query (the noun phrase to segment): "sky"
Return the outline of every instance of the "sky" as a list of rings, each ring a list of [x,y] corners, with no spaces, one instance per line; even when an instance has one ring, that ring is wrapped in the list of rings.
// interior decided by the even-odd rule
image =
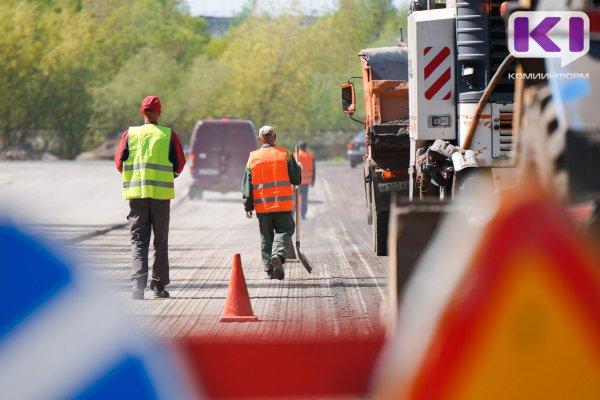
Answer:
[[[191,14],[197,16],[220,16],[218,17],[231,16],[240,11],[247,0],[187,0],[190,7]],[[295,0],[299,5],[307,13],[319,13],[330,10],[335,8],[337,4],[337,0]],[[284,6],[292,4],[294,0],[259,0],[259,4],[268,4],[270,10],[279,6]],[[394,4],[400,4],[403,0],[394,0]]]

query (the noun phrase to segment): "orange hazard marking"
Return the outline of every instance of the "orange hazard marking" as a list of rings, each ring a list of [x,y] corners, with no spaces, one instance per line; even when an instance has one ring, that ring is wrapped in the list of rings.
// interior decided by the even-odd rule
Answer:
[[[565,290],[560,282],[561,277],[546,266],[553,263],[544,255],[534,250],[514,257],[502,282],[498,284],[498,291],[490,301],[490,312],[484,319],[480,330],[473,338],[471,349],[464,356],[463,366],[454,383],[450,385],[446,399],[493,399],[542,398],[546,399],[591,398],[600,392],[600,357],[590,357],[589,354],[597,353],[593,339],[588,336],[593,328],[577,306],[577,300]],[[498,380],[499,376],[509,378]],[[577,368],[564,368],[569,365]]]
[[[409,127],[409,131],[410,133],[414,133],[416,132],[417,116],[413,114],[412,114],[408,117],[410,118]]]
[[[486,233],[465,277],[447,306],[425,358],[407,392],[410,399],[529,399],[600,398],[600,270],[594,257],[579,245],[577,234],[568,227],[549,205],[528,199],[500,211]]]
[[[487,114],[482,114],[479,119],[478,124],[478,125],[487,127],[491,127],[491,115]],[[471,121],[474,117],[470,115],[460,115],[459,118],[465,126],[466,125],[470,125]]]

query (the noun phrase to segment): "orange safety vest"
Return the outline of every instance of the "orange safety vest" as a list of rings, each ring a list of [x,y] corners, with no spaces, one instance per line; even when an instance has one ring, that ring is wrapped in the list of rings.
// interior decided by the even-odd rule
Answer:
[[[310,152],[299,150],[299,161],[302,165],[302,178],[301,185],[311,185],[314,180],[314,172],[313,168],[314,164],[314,160],[313,156]]]
[[[264,147],[250,153],[247,167],[251,170],[253,199],[255,210],[258,213],[293,211],[293,191],[288,172],[287,163],[291,157],[291,153],[285,147],[273,146],[271,147]]]

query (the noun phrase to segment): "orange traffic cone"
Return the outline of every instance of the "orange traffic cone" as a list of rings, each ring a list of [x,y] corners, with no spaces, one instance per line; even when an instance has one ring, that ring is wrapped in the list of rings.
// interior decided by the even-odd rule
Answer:
[[[227,296],[223,313],[219,319],[219,322],[247,322],[258,321],[258,317],[254,315],[251,304],[242,268],[240,254],[235,254],[234,256],[232,272]]]

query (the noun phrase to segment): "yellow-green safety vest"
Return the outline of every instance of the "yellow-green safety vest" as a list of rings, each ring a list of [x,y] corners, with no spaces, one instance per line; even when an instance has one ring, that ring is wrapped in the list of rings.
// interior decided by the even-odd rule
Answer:
[[[128,141],[129,157],[123,164],[123,199],[134,199],[149,198],[166,200],[175,198],[173,165],[169,158],[169,153],[171,138],[171,129],[166,127],[152,124],[147,124],[137,127],[130,127],[128,131]]]

